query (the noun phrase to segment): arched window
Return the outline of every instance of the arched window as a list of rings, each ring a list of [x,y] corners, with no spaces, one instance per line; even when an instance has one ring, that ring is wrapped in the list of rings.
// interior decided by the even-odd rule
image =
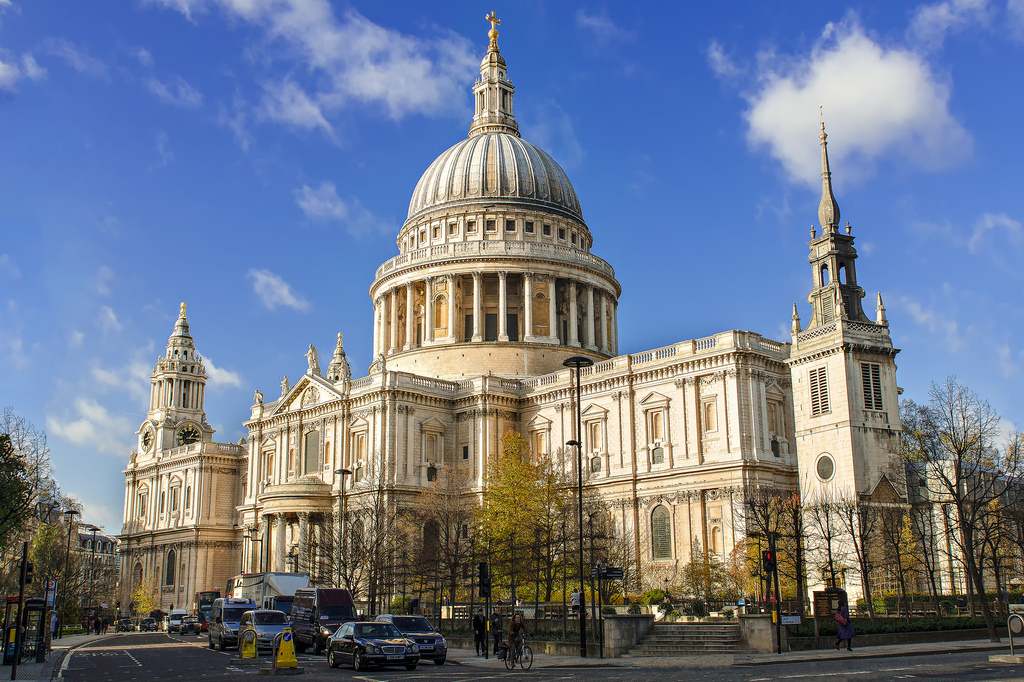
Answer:
[[[133,570],[132,577],[132,584],[133,588],[141,584],[143,577],[143,567],[141,563],[136,563]]]
[[[172,549],[167,552],[166,562],[165,585],[171,586],[175,584],[175,576],[176,556],[175,551]]]
[[[653,511],[651,517],[652,545],[652,555],[655,560],[664,559],[671,559],[671,539],[670,516],[668,509],[664,505],[659,505]]]
[[[838,279],[839,283],[843,284],[847,284],[846,268],[845,263],[840,263],[838,271]]]
[[[828,265],[822,265],[820,270],[821,282],[822,287],[826,286],[830,283],[830,279]]]

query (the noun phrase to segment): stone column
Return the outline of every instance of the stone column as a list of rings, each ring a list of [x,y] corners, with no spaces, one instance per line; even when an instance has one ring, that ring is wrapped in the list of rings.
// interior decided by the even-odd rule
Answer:
[[[551,343],[557,344],[558,337],[557,322],[556,287],[557,279],[555,275],[550,275],[548,280],[549,284],[549,297],[550,301],[549,310],[549,332],[551,339]]]
[[[524,322],[525,332],[523,338],[523,342],[531,342],[535,340],[533,333],[533,309],[532,305],[533,299],[533,294],[532,283],[533,273],[527,272],[523,274],[524,280],[524,314],[525,318]]]
[[[447,275],[448,301],[448,333],[446,340],[451,343],[455,343],[457,338],[455,329],[456,321],[456,275]]]
[[[429,345],[433,343],[434,339],[434,329],[435,325],[434,316],[434,310],[433,277],[427,277],[425,280],[425,316],[424,345]]]
[[[375,342],[375,349],[374,358],[386,351],[385,346],[385,310],[384,299],[381,295],[375,302],[376,317]]]
[[[586,329],[586,340],[585,347],[592,350],[598,350],[598,345],[595,330],[594,317],[595,309],[594,286],[589,284],[586,286],[587,292]]]
[[[482,305],[482,272],[472,272],[474,288],[473,313],[473,331],[472,342],[478,342],[482,341],[482,336],[480,331],[481,327]]]
[[[617,316],[617,302],[613,298],[610,302],[611,319],[610,342],[611,353],[616,356],[618,355],[618,339]]]
[[[388,354],[392,354],[398,351],[399,347],[398,332],[398,290],[396,286],[390,291],[391,313],[390,344]]]
[[[414,309],[414,287],[411,282],[406,284],[406,336],[404,348],[407,351],[412,349],[414,340],[414,324],[415,320]]]
[[[506,342],[509,340],[507,330],[507,271],[499,271],[499,291],[498,336],[498,341]]]
[[[309,533],[309,512],[299,512],[299,533],[297,545],[297,557],[301,560],[306,549],[309,545],[310,540]],[[297,572],[303,572],[301,565],[297,567]],[[309,567],[307,565],[306,573]]]
[[[576,281],[569,281],[569,288],[570,299],[569,312],[569,346],[580,347],[578,324],[577,293]]]
[[[608,297],[603,291],[601,294],[601,305],[600,309],[601,319],[601,337],[602,347],[607,353],[611,354],[611,344],[609,336],[608,309]]]
[[[274,559],[274,571],[286,572],[285,563],[285,549],[286,539],[285,534],[286,528],[285,519],[283,514],[275,514],[276,531]]]

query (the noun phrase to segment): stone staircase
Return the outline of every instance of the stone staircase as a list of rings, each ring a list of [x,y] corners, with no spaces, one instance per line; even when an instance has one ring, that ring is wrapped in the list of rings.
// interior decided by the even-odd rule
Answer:
[[[627,657],[658,656],[678,656],[723,655],[739,653],[746,650],[740,645],[740,629],[738,624],[720,623],[655,623],[650,633],[628,652]]]

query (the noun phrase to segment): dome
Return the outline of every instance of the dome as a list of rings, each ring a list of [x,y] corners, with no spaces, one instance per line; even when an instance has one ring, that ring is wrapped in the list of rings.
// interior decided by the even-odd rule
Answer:
[[[562,214],[582,222],[582,212],[577,195],[566,173],[548,153],[514,134],[496,132],[475,134],[456,144],[440,155],[428,168],[417,183],[409,206],[408,220],[422,213],[452,206],[483,202],[508,201]]]

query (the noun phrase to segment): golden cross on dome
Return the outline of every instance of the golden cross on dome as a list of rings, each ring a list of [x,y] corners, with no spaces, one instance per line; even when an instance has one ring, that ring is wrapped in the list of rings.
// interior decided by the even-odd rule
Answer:
[[[492,10],[491,15],[485,15],[485,20],[489,21],[492,25],[492,30],[496,30],[496,26],[501,24],[501,22],[496,16],[496,12]]]

